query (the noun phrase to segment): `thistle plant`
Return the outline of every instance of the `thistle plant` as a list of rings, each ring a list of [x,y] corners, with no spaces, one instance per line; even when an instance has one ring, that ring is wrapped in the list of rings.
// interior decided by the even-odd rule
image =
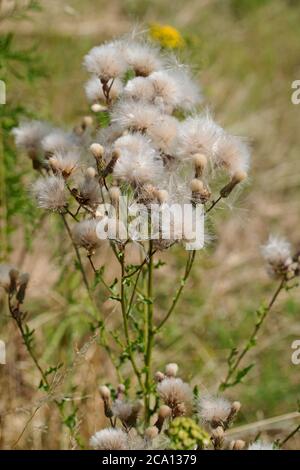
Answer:
[[[93,48],[84,58],[83,63],[90,76],[84,88],[93,113],[85,118],[70,132],[40,121],[24,121],[13,131],[17,147],[28,155],[38,176],[32,185],[31,192],[39,208],[56,214],[65,226],[90,304],[88,320],[99,334],[102,345],[112,361],[119,385],[105,384],[99,389],[109,427],[95,433],[90,440],[91,447],[98,449],[210,448],[239,450],[248,447],[243,440],[227,441],[225,432],[234,420],[241,406],[238,401],[230,402],[220,396],[200,396],[177,374],[178,364],[168,364],[164,372],[153,370],[153,356],[158,335],[163,334],[165,324],[170,321],[183,292],[199,250],[204,247],[209,237],[203,229],[204,223],[214,216],[214,209],[247,179],[250,163],[250,151],[246,140],[230,134],[217,124],[208,110],[199,110],[202,99],[201,91],[188,68],[173,57],[147,41],[131,37],[113,41]],[[292,257],[288,243],[272,239],[263,250],[270,272],[280,283],[270,303],[260,311],[254,331],[242,352],[233,351],[228,361],[229,371],[221,386],[222,391],[242,380],[248,370],[238,368],[255,340],[261,326],[281,291],[290,287],[299,273],[299,257]],[[163,313],[156,310],[156,273],[161,265],[159,252],[171,251],[174,245],[179,245],[186,254],[186,265],[174,293],[170,293],[170,305]],[[101,287],[116,307],[115,314],[120,316],[122,328],[114,331],[109,330],[97,292]],[[118,273],[113,283],[108,279],[105,266],[99,264],[98,249],[106,249],[117,262]],[[13,306],[10,311],[20,330],[27,348],[45,381],[45,374],[35,358],[30,343],[24,339],[23,318]],[[9,270],[8,297],[20,296],[21,284],[18,291],[12,286],[14,270]],[[133,378],[124,377],[124,368],[130,364]],[[190,209],[186,216],[185,205]]]

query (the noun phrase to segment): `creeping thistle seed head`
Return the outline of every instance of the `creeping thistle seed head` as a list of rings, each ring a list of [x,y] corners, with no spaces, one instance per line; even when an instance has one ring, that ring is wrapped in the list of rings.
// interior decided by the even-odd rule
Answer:
[[[266,262],[267,266],[267,270],[270,276],[275,278],[280,277],[287,273],[290,265],[292,264],[291,247],[290,243],[284,239],[276,236],[270,236],[268,242],[262,246],[262,255]]]
[[[90,441],[90,445],[93,449],[100,450],[128,450],[129,446],[128,441],[128,436],[123,430],[115,428],[107,428],[97,432],[91,437]]]
[[[154,124],[160,120],[161,116],[159,109],[155,106],[142,101],[124,100],[120,100],[114,107],[111,114],[111,118],[112,122],[117,124],[124,130],[128,129],[129,130],[143,132],[147,132]]]
[[[24,121],[20,123],[18,127],[17,127],[12,130],[12,134],[14,135],[16,146],[26,151],[31,158],[37,158],[42,149],[42,145],[41,144],[43,139],[51,130],[50,126],[46,123],[39,121],[32,120],[34,121]]]
[[[160,70],[164,65],[159,53],[159,49],[145,42],[145,43],[133,41],[125,41],[120,44],[120,48],[123,53],[130,68],[134,70],[136,76],[140,76],[144,77],[148,76],[155,71]]]
[[[79,199],[81,204],[86,205],[92,208],[94,208],[101,203],[102,199],[101,189],[97,178],[96,177],[96,172],[94,168],[90,167],[86,171],[83,177],[78,184],[78,191]]]
[[[154,88],[152,82],[148,78],[142,77],[136,77],[128,81],[124,89],[124,97],[129,100],[139,101],[152,102],[154,98],[155,94]]]
[[[156,182],[161,176],[163,172],[163,163],[158,153],[151,146],[148,140],[143,136],[136,134],[129,134],[116,141],[115,148],[119,151],[120,157],[117,161],[114,167],[113,172],[114,177],[122,181],[126,181],[137,186],[150,182]]]
[[[226,422],[230,414],[231,410],[231,405],[229,401],[222,397],[216,396],[207,395],[202,397],[198,401],[198,411],[199,415],[203,422],[210,424],[214,428],[219,426]]]
[[[66,132],[60,129],[55,129],[49,133],[43,138],[42,143],[42,147],[47,157],[49,157],[57,153],[62,153],[67,152],[73,149],[79,144],[79,137],[71,133]]]
[[[180,85],[173,74],[167,71],[161,70],[152,73],[149,77],[149,81],[151,81],[154,91],[154,103],[162,108],[166,112],[172,113],[175,108],[180,104],[182,97],[182,91]]]
[[[194,154],[200,153],[211,158],[214,153],[215,147],[218,140],[223,131],[221,127],[215,123],[209,113],[205,113],[193,117],[189,117],[184,121],[180,123],[179,128],[177,147],[176,151],[179,157],[184,159],[187,158],[192,158]]]
[[[168,155],[172,155],[175,150],[178,130],[178,121],[174,117],[164,114],[158,117],[147,129],[147,134],[150,138],[154,146],[165,154]]]
[[[65,186],[64,179],[60,176],[48,176],[50,177],[40,178],[32,185],[32,193],[36,200],[38,207],[49,210],[58,212],[63,211],[67,204]]]
[[[248,145],[239,138],[235,136],[228,135],[223,133],[218,140],[216,145],[215,154],[215,158],[214,162],[217,168],[224,168],[232,176],[236,175],[235,179],[236,179],[237,183],[242,181],[237,181],[239,179],[239,175],[243,175],[241,180],[245,179],[244,175],[248,176],[246,175],[249,169],[250,163],[250,151]]]
[[[103,92],[103,88],[100,79],[96,76],[92,76],[85,85],[85,91],[88,101],[95,104],[103,103],[107,102]],[[123,90],[123,84],[120,79],[116,78],[111,86],[109,96],[112,101],[115,101],[121,94]],[[93,112],[97,112],[97,109]],[[102,109],[100,107],[100,112]]]
[[[97,230],[97,225],[99,221],[98,219],[86,219],[74,225],[73,232],[73,237],[75,244],[86,249],[90,253],[88,254],[93,254],[96,249],[100,246],[100,240],[97,235],[96,228]]]
[[[175,363],[168,363],[165,368],[165,372],[168,377],[175,377],[177,375],[178,369],[178,365]]]
[[[53,156],[49,158],[49,163],[54,173],[61,174],[65,179],[75,172],[79,165],[80,155],[79,151],[76,149],[71,150],[63,151],[57,151]]]
[[[124,74],[128,66],[119,48],[113,43],[110,43],[99,46],[93,47],[85,57],[83,63],[87,71],[97,76],[102,80],[107,82],[111,79],[116,79],[114,78],[120,77]]]
[[[179,415],[184,411],[181,405],[189,407],[192,402],[192,391],[189,385],[181,380],[180,378],[168,377],[158,383],[157,387],[157,391],[160,397],[164,402],[167,405],[171,408],[174,416]]]
[[[10,273],[14,271],[16,269],[12,266],[7,264],[2,263],[4,264],[0,264],[0,287],[1,287],[7,292],[9,292],[11,283],[11,278]]]
[[[136,425],[137,418],[141,408],[141,403],[137,402],[132,403],[124,399],[116,399],[112,404],[112,409],[113,415],[117,418],[119,418],[123,425],[129,428]]]

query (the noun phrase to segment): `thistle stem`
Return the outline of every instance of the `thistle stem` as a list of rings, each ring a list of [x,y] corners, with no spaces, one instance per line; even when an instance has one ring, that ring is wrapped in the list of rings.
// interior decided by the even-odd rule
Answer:
[[[225,379],[220,385],[220,391],[230,387],[230,383],[229,382],[233,375],[236,371],[241,362],[251,347],[251,346],[255,340],[257,335],[263,324],[267,316],[271,310],[277,299],[282,290],[286,287],[287,280],[285,275],[281,280],[276,290],[264,311],[259,319],[256,323],[250,336],[246,344],[234,362],[229,368],[228,372]]]
[[[187,280],[190,274],[194,261],[196,253],[195,249],[189,254],[186,264],[184,275],[181,280],[180,286],[176,292],[171,305],[167,313],[156,328],[156,332],[160,330],[164,325],[167,321],[173,312],[179,300],[186,283]]]

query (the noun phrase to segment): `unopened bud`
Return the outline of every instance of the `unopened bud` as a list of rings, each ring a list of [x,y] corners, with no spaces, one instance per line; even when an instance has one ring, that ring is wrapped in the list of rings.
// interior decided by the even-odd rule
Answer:
[[[165,419],[165,418],[170,416],[172,411],[170,407],[166,405],[162,405],[159,409],[159,416]]]
[[[88,169],[87,167],[86,173],[85,173],[87,177],[92,179],[96,176],[96,172],[95,168],[91,167],[89,167]]]
[[[211,438],[215,449],[219,449],[222,447],[224,439],[224,430],[222,426],[217,426],[212,432],[212,436]]]
[[[175,377],[177,375],[178,369],[178,365],[175,363],[168,363],[165,368],[165,372],[168,377]]]
[[[82,128],[85,129],[88,127],[91,127],[93,124],[93,118],[90,116],[84,116],[82,122]]]
[[[104,149],[102,145],[98,143],[94,143],[90,145],[90,150],[93,155],[96,159],[100,159],[102,157],[104,153]]]
[[[159,409],[158,413],[158,417],[156,422],[155,425],[157,428],[159,432],[161,432],[165,419],[171,416],[172,415],[172,411],[170,407],[166,405],[162,405]]]
[[[225,198],[229,196],[229,195],[235,187],[237,185],[243,181],[247,178],[247,173],[242,171],[238,171],[233,175],[231,180],[225,187],[221,189],[220,194],[223,198]]]
[[[109,190],[109,194],[111,199],[114,203],[119,201],[120,195],[121,195],[120,188],[116,186],[112,186]]]
[[[204,185],[202,181],[196,178],[192,180],[190,186],[193,193],[201,193],[203,191],[204,187]]]
[[[232,404],[231,409],[235,414],[238,413],[241,407],[241,403],[238,401],[234,401]]]
[[[168,199],[169,195],[168,191],[164,190],[158,190],[156,195],[159,203],[161,204],[165,203]]]
[[[161,372],[162,371],[157,371],[154,376],[156,382],[162,382],[160,381],[164,380],[165,376],[166,375]]]
[[[203,172],[207,165],[207,157],[203,154],[198,153],[193,155],[193,161],[195,168],[195,175],[197,178],[202,176]]]
[[[97,113],[102,112],[107,110],[107,107],[102,105],[98,103],[95,103],[91,105],[91,110],[95,113]]]
[[[18,291],[16,295],[16,299],[17,299],[19,303],[23,303],[25,296],[26,290],[29,280],[30,277],[28,273],[22,273],[19,277],[19,287]]]
[[[126,389],[124,385],[123,384],[119,384],[117,388],[117,397],[120,398],[124,395]]]
[[[152,427],[148,427],[145,431],[145,437],[148,439],[152,440],[158,435],[159,431],[157,427],[155,426],[150,426]]]
[[[108,387],[104,385],[99,387],[99,391],[100,395],[103,400],[108,400],[110,398],[111,394],[111,393]]]
[[[120,152],[117,149],[113,151],[111,159],[104,170],[103,175],[105,177],[112,173],[115,165],[120,156]]]

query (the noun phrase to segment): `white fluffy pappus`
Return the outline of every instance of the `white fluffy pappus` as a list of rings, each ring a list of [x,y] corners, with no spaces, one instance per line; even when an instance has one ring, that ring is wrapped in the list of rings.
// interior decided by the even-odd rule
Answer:
[[[106,81],[120,77],[127,71],[128,65],[120,49],[116,43],[108,43],[103,45],[97,46],[92,48],[84,58],[83,63],[88,72],[92,73],[98,76],[101,80]]]
[[[123,134],[124,130],[118,123],[111,123],[108,127],[100,128],[96,135],[96,137],[95,142],[99,142],[104,148],[105,150],[113,144],[115,140],[119,138]]]
[[[155,91],[153,85],[151,81],[148,77],[142,77],[138,76],[128,81],[124,89],[124,95],[126,99],[141,100],[149,102],[153,101],[155,95]]]
[[[112,122],[119,124],[119,126],[125,130],[126,129],[143,132],[148,130],[154,123],[159,121],[161,114],[158,108],[155,106],[142,101],[137,102],[133,100],[123,100],[115,105],[111,115]]]
[[[157,181],[161,176],[164,170],[162,160],[158,153],[151,146],[148,139],[144,136],[137,134],[128,134],[117,140],[114,148],[119,150],[120,156],[115,164],[113,173],[116,179],[129,182],[135,185],[140,185],[149,182]]]
[[[178,94],[180,92],[180,99],[178,105],[182,110],[187,111],[192,111],[195,107],[201,103],[203,99],[199,85],[193,79],[185,66],[178,65],[176,69],[171,69],[168,74],[176,81],[178,89]]]
[[[272,235],[269,238],[267,243],[261,247],[262,255],[267,264],[267,269],[270,275],[275,277],[279,274],[285,273],[288,267],[292,262],[291,245],[287,240],[281,237]]]
[[[8,292],[11,282],[10,273],[12,270],[17,271],[15,267],[11,265],[3,263],[1,263],[0,266],[0,287],[1,287]]]
[[[197,85],[190,77],[186,71],[183,69],[169,70],[162,70],[152,73],[149,78],[153,85],[155,93],[154,103],[163,107],[164,111],[167,112],[172,113],[175,108],[180,108],[186,111],[193,109],[201,100],[201,96],[200,91]]]
[[[85,219],[74,226],[72,233],[73,233],[73,237],[75,244],[84,248],[88,251],[92,252],[97,249],[100,245],[101,241],[98,237],[97,232],[97,225],[100,219]]]
[[[99,431],[94,434],[90,439],[90,445],[93,449],[100,450],[128,450],[129,446],[128,437],[127,433],[121,429],[113,428],[106,428]]]
[[[249,445],[247,450],[262,451],[264,451],[275,450],[273,444],[264,442],[262,441],[255,441],[255,442]]]
[[[243,172],[247,173],[249,169],[250,163],[250,151],[249,147],[246,142],[243,142],[239,137],[230,135],[223,133],[219,138],[216,144],[215,152],[215,156],[214,163],[217,168],[222,168],[229,172],[229,174],[233,175],[238,172]]]
[[[62,174],[62,176],[67,177],[71,175],[71,174],[75,172],[79,165],[80,158],[80,154],[79,150],[75,148],[76,149],[64,151],[57,151],[54,155],[49,158],[49,162],[54,172],[58,172]]]
[[[42,148],[41,143],[44,137],[49,133],[51,129],[50,125],[46,123],[41,121],[34,120],[32,121],[22,121],[18,127],[13,128],[12,133],[14,136],[16,145],[20,148],[25,150],[30,153],[33,152],[38,153]]]
[[[66,197],[65,184],[64,179],[60,176],[50,176],[45,178],[41,177],[32,185],[32,193],[35,198],[37,202],[38,207],[49,210],[55,211],[59,211],[63,210],[67,202]]]
[[[102,198],[101,189],[98,180],[87,172],[79,182],[78,185],[79,195],[82,200],[82,205],[87,205],[91,207],[95,207],[102,202]]]
[[[58,152],[66,152],[80,144],[79,143],[79,137],[72,133],[66,132],[60,129],[54,129],[44,137],[42,141],[42,147],[46,154],[50,155],[54,154]]]
[[[155,147],[157,148],[167,155],[173,155],[176,149],[178,129],[178,123],[177,119],[172,116],[166,114],[162,114],[147,130],[147,134],[151,139]]]
[[[180,378],[172,377],[167,377],[157,384],[157,391],[159,395],[166,405],[173,409],[175,407],[179,404],[184,404],[190,406],[193,399],[193,395],[191,387]]]
[[[164,67],[164,63],[160,55],[160,49],[148,43],[130,40],[128,41],[120,41],[119,46],[128,64],[134,71],[137,76],[141,76],[145,77],[149,75],[155,71],[159,70]]]
[[[223,130],[212,118],[209,113],[206,113],[190,117],[179,124],[177,155],[183,159],[188,158],[197,153],[202,153],[210,157],[213,155],[217,141],[223,131]]]
[[[95,102],[105,103],[106,99],[103,92],[102,84],[97,76],[93,76],[85,83],[84,87],[87,99],[91,103],[97,103]],[[114,101],[120,96],[123,91],[123,84],[120,79],[116,78],[113,82],[112,87],[111,85],[109,96]]]
[[[199,398],[197,405],[198,411],[200,417],[203,422],[214,425],[221,423],[226,422],[227,419],[231,411],[231,403],[226,399],[222,397],[218,396],[207,395]]]

